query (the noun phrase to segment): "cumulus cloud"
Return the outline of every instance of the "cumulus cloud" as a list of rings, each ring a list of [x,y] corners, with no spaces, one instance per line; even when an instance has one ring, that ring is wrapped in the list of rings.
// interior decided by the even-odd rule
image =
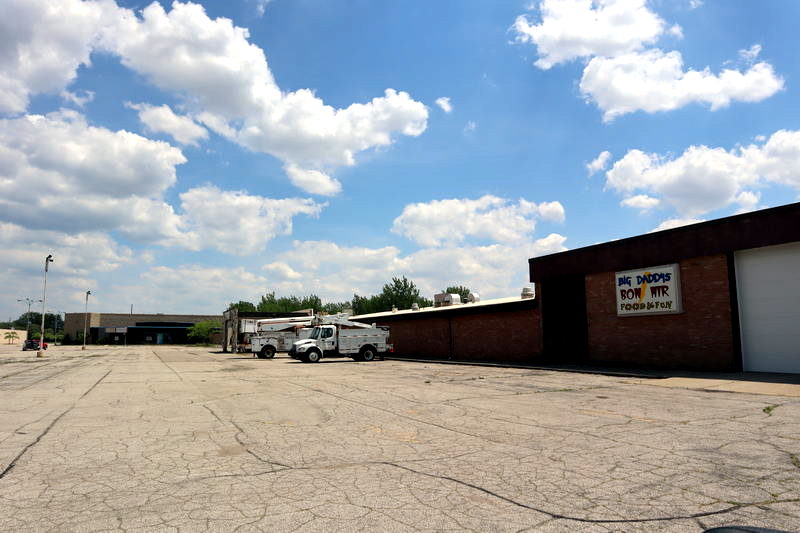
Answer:
[[[436,105],[440,107],[445,113],[451,113],[453,109],[451,102],[449,97],[440,97],[435,100]]]
[[[642,194],[633,196],[623,199],[620,203],[622,206],[636,208],[645,211],[657,207],[660,203],[659,199]]]
[[[463,242],[468,238],[508,243],[525,240],[534,232],[537,217],[558,222],[564,222],[564,207],[558,202],[547,202],[539,204],[520,199],[515,203],[489,194],[475,200],[465,199],[448,199],[407,205],[399,217],[394,220],[392,232],[402,235],[424,246],[452,245]]]
[[[153,233],[148,237],[155,240],[176,238],[180,234],[178,218],[161,198],[165,190],[173,185],[176,179],[176,166],[186,161],[180,150],[164,142],[154,141],[126,131],[115,131],[89,125],[81,115],[72,110],[46,115],[28,115],[20,118],[0,120],[0,219],[34,229],[58,228],[69,233],[115,230],[137,232],[145,228]]]
[[[316,217],[324,206],[309,199],[292,198],[284,199],[274,199],[251,195],[241,191],[223,191],[213,186],[206,186],[192,189],[180,195],[184,222],[194,235],[201,236],[208,246],[230,254],[244,255],[262,251],[269,241],[280,235],[291,235],[293,218],[300,214]]]
[[[641,49],[643,45],[655,42],[664,30],[665,22],[647,7],[645,0],[606,0],[598,2],[591,0],[543,0],[540,6],[541,22],[537,24],[524,15],[518,17],[513,26],[517,41],[536,44],[539,58],[534,64],[539,68],[548,69],[557,64],[583,57],[598,56],[612,56]]]
[[[228,253],[242,254],[262,250],[273,237],[291,233],[293,217],[301,214],[316,216],[324,206],[308,199],[274,199],[250,195],[237,191],[224,191],[212,186],[193,188],[180,195],[182,212],[177,212],[164,199],[165,193],[176,182],[176,166],[187,161],[180,150],[164,142],[151,140],[126,131],[114,131],[89,125],[83,116],[74,111],[63,111],[47,115],[28,115],[18,118],[0,120],[0,220],[31,229],[58,229],[69,234],[82,234],[88,232],[115,232],[137,241],[196,250],[209,247]]]
[[[58,94],[75,80],[78,67],[90,64],[90,55],[98,39],[98,29],[104,26],[113,26],[123,12],[112,1],[86,2],[78,0],[61,0],[54,2],[36,2],[28,0],[3,0],[1,4],[4,16],[0,18],[0,112],[21,113],[26,111],[31,95],[46,93]]]
[[[377,293],[392,276],[405,275],[415,282],[423,294],[428,297],[457,280],[478,292],[485,298],[508,296],[518,294],[521,287],[528,283],[527,259],[534,256],[563,251],[566,237],[554,233],[540,239],[523,241],[512,244],[426,248],[405,256],[395,247],[372,248],[343,246],[329,241],[295,241],[291,250],[278,255],[277,261],[264,267],[270,287],[283,294],[314,293],[329,301],[349,300],[356,293],[363,295]]]
[[[743,209],[753,209],[759,201],[758,194],[751,189],[772,184],[786,185],[800,191],[800,131],[778,130],[765,143],[739,146],[729,150],[704,146],[691,146],[676,158],[632,149],[606,173],[606,187],[625,196],[624,205],[639,207],[645,201],[637,198],[636,193],[664,202],[671,206],[685,217],[693,217],[721,208],[737,204]]]
[[[41,294],[42,286],[42,268],[44,257],[51,253],[56,261],[50,266],[48,290],[48,309],[66,310],[68,305],[77,306],[86,289],[97,285],[94,276],[98,273],[112,271],[135,260],[134,254],[128,247],[122,246],[105,234],[97,232],[88,232],[76,234],[68,234],[58,231],[29,229],[7,222],[0,222],[0,270],[3,274],[3,282],[0,286],[0,302],[6,302],[8,313],[16,315],[18,310],[12,310],[12,303],[22,296]]]
[[[608,121],[625,114],[640,110],[651,113],[674,110],[692,103],[705,103],[715,110],[728,106],[732,101],[757,102],[768,98],[783,88],[783,80],[776,75],[771,65],[762,61],[743,71],[725,68],[720,74],[714,74],[707,68],[701,71],[684,69],[682,55],[676,51],[665,53],[657,48],[641,52],[634,52],[613,57],[593,57],[584,70],[579,88],[586,98],[595,102],[604,113],[603,118]]]
[[[138,111],[138,117],[148,130],[155,133],[165,133],[171,136],[180,144],[197,146],[199,140],[208,138],[208,131],[188,117],[175,114],[171,108],[167,105],[155,106],[144,103],[137,104],[126,102],[126,107]]]
[[[282,160],[294,183],[308,192],[317,193],[321,175],[327,177],[328,195],[333,189],[328,173],[339,166],[354,165],[357,152],[393,144],[396,135],[418,136],[426,129],[428,113],[425,105],[412,99],[407,93],[390,89],[366,103],[355,103],[345,108],[337,109],[327,105],[309,89],[283,92],[275,81],[262,49],[248,41],[249,32],[224,18],[210,19],[199,4],[174,2],[169,12],[155,2],[141,12],[141,18],[129,15],[121,19],[114,32],[105,32],[102,41],[104,47],[120,55],[123,64],[146,77],[159,87],[186,96],[186,102],[206,126],[235,142],[254,151],[268,153]]]
[[[666,52],[652,46],[665,34],[678,38],[683,38],[683,30],[677,25],[670,26],[648,7],[645,0],[543,0],[540,7],[541,21],[533,23],[525,14],[518,17],[513,27],[517,41],[536,45],[539,58],[535,63],[539,68],[548,69],[557,64],[583,58],[588,59],[580,83],[580,90],[585,99],[596,104],[602,112],[605,121],[610,121],[619,116],[637,111],[652,113],[674,110],[692,103],[708,104],[713,111],[722,108],[734,101],[757,102],[766,99],[782,89],[785,83],[768,62],[754,63],[761,50],[760,44],[738,53],[748,65],[746,71],[728,68],[715,75],[708,66],[701,70],[684,68],[682,55],[677,51]]]
[[[698,223],[706,221],[704,219],[688,218],[672,218],[664,221],[655,228],[647,233],[652,233],[684,226]]]
[[[586,165],[587,172],[591,176],[603,170],[605,170],[609,161],[612,156],[611,152],[607,151],[603,151],[592,161]]]
[[[114,4],[113,0],[40,2],[5,0],[7,11],[16,13],[0,22],[0,112],[24,112],[31,94],[64,91],[75,78],[79,66],[89,64],[93,50],[118,55],[123,64],[161,88],[182,97],[193,115],[210,129],[251,150],[270,154],[281,160],[287,169],[298,169],[294,174],[327,176],[338,167],[355,165],[358,152],[391,145],[399,135],[417,137],[427,129],[428,108],[405,92],[389,88],[372,100],[338,109],[327,105],[308,88],[286,93],[276,84],[263,50],[249,41],[249,32],[225,18],[210,19],[201,4],[174,2],[168,12],[156,1],[137,14]],[[188,145],[204,138],[199,126],[163,107],[140,110],[150,130],[167,132]],[[292,179],[297,186],[316,189],[317,180]],[[333,181],[329,179],[327,194],[331,194]]]

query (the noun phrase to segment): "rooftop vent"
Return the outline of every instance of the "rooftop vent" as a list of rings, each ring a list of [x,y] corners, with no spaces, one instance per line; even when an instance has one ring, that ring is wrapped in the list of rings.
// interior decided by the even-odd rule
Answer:
[[[535,292],[533,288],[531,287],[523,287],[521,294],[521,298],[524,299],[531,299],[535,297]]]
[[[442,292],[434,295],[434,307],[444,307],[453,305],[457,305],[461,303],[460,295],[458,294],[450,293],[450,294]]]
[[[468,301],[471,303],[475,303],[480,302],[480,295],[477,293],[473,292],[469,294]]]
[[[419,309],[419,304],[415,302],[414,302],[411,307],[411,310],[414,311],[418,311]]]

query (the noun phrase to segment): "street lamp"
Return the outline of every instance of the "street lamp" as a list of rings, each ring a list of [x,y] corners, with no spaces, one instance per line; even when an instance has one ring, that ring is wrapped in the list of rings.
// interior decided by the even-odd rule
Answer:
[[[16,300],[19,302],[26,302],[28,306],[28,310],[26,316],[26,341],[30,336],[30,308],[32,303],[40,302],[43,300],[36,300],[26,297],[26,298]]]
[[[44,330],[45,326],[46,304],[46,293],[47,277],[47,273],[49,269],[49,263],[53,262],[52,254],[49,254],[45,260],[44,276],[44,280],[42,315],[39,349],[37,352],[37,357],[44,357]]]
[[[86,343],[88,312],[88,298],[92,291],[88,290],[87,289],[85,299],[85,319],[83,339],[83,343],[82,350],[86,350]]]

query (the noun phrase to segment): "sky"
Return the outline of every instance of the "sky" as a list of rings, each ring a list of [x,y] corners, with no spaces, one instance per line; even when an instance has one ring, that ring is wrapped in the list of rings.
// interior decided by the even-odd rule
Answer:
[[[466,285],[484,299],[516,295],[529,283],[527,258],[800,200],[800,64],[796,46],[800,4],[795,0],[434,0],[236,0],[193,2],[115,0],[0,0],[0,197],[0,318],[17,317],[28,308],[19,298],[42,299],[44,258],[55,257],[48,273],[47,308],[53,311],[82,312],[87,289],[92,312],[221,313],[231,301],[257,301],[264,292],[298,296],[314,293],[328,302],[377,293],[394,276],[408,276],[428,298],[451,284]]]

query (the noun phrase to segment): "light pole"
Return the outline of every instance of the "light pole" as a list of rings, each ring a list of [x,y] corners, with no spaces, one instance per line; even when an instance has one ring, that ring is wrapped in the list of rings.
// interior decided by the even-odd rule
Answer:
[[[83,343],[82,350],[86,350],[86,341],[88,318],[88,298],[92,291],[88,290],[87,289],[85,299],[85,319],[83,339]]]
[[[37,352],[37,357],[44,357],[44,330],[45,326],[46,304],[46,293],[47,277],[47,273],[49,269],[49,263],[53,262],[52,254],[49,254],[45,260],[44,276],[44,280],[42,315],[39,350]]]
[[[19,302],[26,302],[28,306],[28,310],[26,316],[26,341],[30,336],[30,310],[31,304],[36,302],[40,302],[43,300],[36,300],[26,297],[26,298],[16,300]]]

